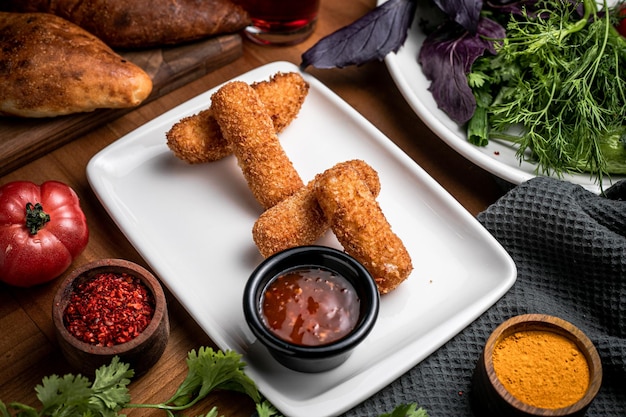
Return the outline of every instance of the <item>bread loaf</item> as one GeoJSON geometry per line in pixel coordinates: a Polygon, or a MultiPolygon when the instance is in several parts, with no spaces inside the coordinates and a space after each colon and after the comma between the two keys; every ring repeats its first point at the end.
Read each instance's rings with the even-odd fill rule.
{"type": "Polygon", "coordinates": [[[139,48],[172,44],[195,40],[218,34],[237,32],[249,24],[250,20],[244,9],[228,0],[51,0],[3,0],[5,9],[20,12],[45,12],[55,14],[80,26],[98,37],[113,48],[139,48]]]}
{"type": "Polygon", "coordinates": [[[0,114],[27,117],[49,117],[94,110],[98,108],[120,108],[136,106],[148,97],[152,89],[152,80],[141,68],[125,60],[100,40],[83,29],[59,17],[44,13],[18,13],[0,12],[0,114]]]}

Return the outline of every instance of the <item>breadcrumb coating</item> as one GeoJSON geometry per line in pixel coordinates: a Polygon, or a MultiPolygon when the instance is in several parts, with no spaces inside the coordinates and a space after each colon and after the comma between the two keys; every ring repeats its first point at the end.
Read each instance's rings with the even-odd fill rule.
{"type": "Polygon", "coordinates": [[[185,117],[175,124],[172,127],[166,134],[167,144],[176,157],[191,164],[196,164],[215,161],[232,154],[232,150],[227,142],[223,137],[216,120],[213,116],[213,112],[210,107],[192,116],[185,117]]]}
{"type": "MultiPolygon", "coordinates": [[[[266,211],[261,214],[253,226],[252,235],[256,245],[262,255],[266,257],[285,249],[312,244],[323,235],[330,226],[329,222],[318,204],[314,189],[316,177],[304,187],[266,211]]],[[[370,166],[362,160],[352,160],[337,164],[341,166],[350,166],[358,172],[360,178],[366,183],[372,194],[376,196],[380,191],[380,184],[377,172],[370,166]]]]}
{"type": "MultiPolygon", "coordinates": [[[[195,164],[216,161],[232,154],[232,150],[223,136],[210,108],[193,115],[185,117],[173,125],[166,134],[167,145],[176,157],[191,164],[195,164]]],[[[297,116],[308,93],[309,85],[300,74],[295,72],[285,73],[277,72],[269,80],[256,82],[251,85],[263,103],[273,123],[276,133],[282,132],[297,116]]]]}
{"type": "Polygon", "coordinates": [[[256,91],[261,101],[264,105],[273,122],[276,133],[282,132],[297,116],[308,94],[309,88],[309,84],[304,80],[300,74],[295,72],[285,73],[278,72],[271,77],[269,81],[262,81],[251,84],[252,88],[256,91]]]}
{"type": "Polygon", "coordinates": [[[380,293],[384,294],[393,290],[407,278],[413,269],[411,258],[401,239],[395,234],[370,189],[353,167],[340,165],[332,168],[317,177],[314,187],[316,198],[334,233],[346,252],[363,264],[374,277],[380,293]]]}
{"type": "Polygon", "coordinates": [[[212,110],[223,136],[231,146],[250,189],[258,202],[265,209],[272,207],[304,186],[303,182],[281,145],[275,131],[273,123],[258,95],[252,87],[243,81],[232,81],[221,87],[212,97],[212,110]]]}

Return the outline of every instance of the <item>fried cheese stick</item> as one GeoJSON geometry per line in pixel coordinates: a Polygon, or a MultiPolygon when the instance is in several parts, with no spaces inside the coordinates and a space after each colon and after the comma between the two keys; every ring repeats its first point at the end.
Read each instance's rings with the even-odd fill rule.
{"type": "MultiPolygon", "coordinates": [[[[208,108],[196,114],[182,118],[166,133],[167,145],[177,158],[192,164],[216,161],[232,154],[232,149],[224,138],[214,117],[212,109],[208,108]]],[[[283,73],[275,73],[268,81],[255,82],[251,85],[265,106],[273,122],[276,133],[283,131],[297,116],[308,93],[309,85],[298,72],[283,73]]]]}
{"type": "Polygon", "coordinates": [[[233,81],[222,86],[212,97],[212,107],[214,116],[219,126],[223,136],[231,146],[250,189],[257,200],[264,209],[268,209],[292,194],[305,185],[282,147],[276,134],[272,120],[258,95],[252,87],[243,81],[233,81]]]}
{"type": "Polygon", "coordinates": [[[196,164],[216,161],[232,154],[232,150],[227,142],[222,135],[218,124],[213,115],[212,109],[208,108],[196,114],[189,116],[183,118],[173,125],[171,129],[166,133],[167,144],[172,153],[178,158],[191,164],[196,164]]]}
{"type": "Polygon", "coordinates": [[[329,220],[331,229],[346,252],[362,263],[374,277],[380,293],[384,294],[393,290],[405,280],[413,269],[411,258],[402,241],[392,230],[374,195],[355,169],[349,166],[338,166],[327,170],[317,178],[314,187],[316,198],[324,214],[329,220]]]}
{"type": "MultiPolygon", "coordinates": [[[[261,254],[266,257],[288,248],[312,244],[323,235],[330,225],[319,205],[316,198],[314,186],[319,174],[304,187],[261,214],[255,223],[252,230],[253,239],[261,254]]],[[[351,160],[335,165],[339,166],[349,166],[356,170],[374,196],[377,196],[380,191],[380,184],[377,172],[370,166],[362,160],[351,160]]]]}

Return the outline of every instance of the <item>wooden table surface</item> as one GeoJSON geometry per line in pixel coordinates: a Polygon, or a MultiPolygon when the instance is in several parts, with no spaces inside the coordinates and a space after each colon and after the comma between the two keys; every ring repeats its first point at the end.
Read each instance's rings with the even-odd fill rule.
{"type": "MultiPolygon", "coordinates": [[[[302,44],[289,47],[263,47],[245,41],[243,55],[233,62],[197,80],[127,114],[0,178],[0,185],[15,180],[27,180],[39,183],[52,179],[62,181],[74,188],[81,198],[82,207],[87,217],[91,235],[87,248],[74,262],[72,268],[100,258],[123,258],[148,266],[108,216],[88,184],[85,172],[87,163],[93,155],[122,136],[179,104],[223,82],[266,63],[281,60],[299,64],[302,53],[322,37],[357,19],[375,6],[375,0],[322,0],[318,26],[313,36],[302,44]]],[[[413,112],[397,89],[383,62],[375,62],[358,67],[329,70],[308,69],[311,73],[350,104],[400,147],[444,187],[474,216],[504,193],[492,176],[460,156],[432,133],[413,112]]],[[[55,340],[51,316],[51,301],[63,276],[53,282],[29,289],[19,289],[0,284],[0,399],[4,402],[18,401],[39,407],[34,388],[47,375],[73,372],[65,362],[55,340]]],[[[130,384],[132,402],[157,403],[166,400],[175,390],[186,375],[185,359],[188,351],[213,344],[177,301],[168,293],[171,334],[165,353],[155,367],[130,384]]],[[[215,405],[224,416],[250,416],[255,406],[246,396],[230,393],[220,393],[211,396],[184,415],[190,416],[206,413],[215,405]]],[[[133,410],[124,410],[130,416],[165,414],[133,410]]]]}

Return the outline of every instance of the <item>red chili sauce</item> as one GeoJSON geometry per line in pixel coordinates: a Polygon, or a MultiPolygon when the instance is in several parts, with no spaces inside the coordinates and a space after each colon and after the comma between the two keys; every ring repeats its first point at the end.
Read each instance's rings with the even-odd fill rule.
{"type": "Polygon", "coordinates": [[[359,318],[360,302],[355,290],[351,284],[343,277],[331,271],[311,268],[294,270],[278,277],[271,282],[265,291],[262,300],[262,312],[265,323],[272,332],[282,339],[291,343],[307,346],[314,346],[328,344],[345,336],[354,328],[359,318]]]}
{"type": "Polygon", "coordinates": [[[109,273],[101,273],[96,275],[91,279],[81,283],[74,288],[64,314],[64,323],[69,332],[75,337],[83,342],[99,346],[112,346],[127,342],[138,336],[149,324],[154,314],[155,302],[151,293],[141,280],[124,273],[119,274],[109,273]]]}

